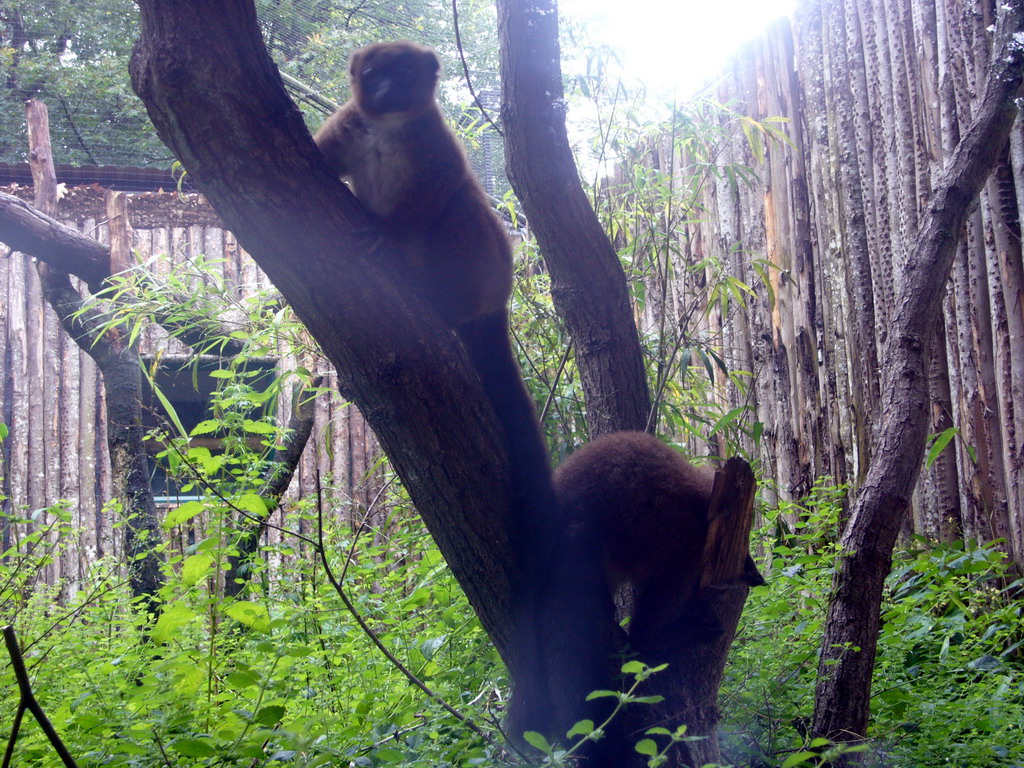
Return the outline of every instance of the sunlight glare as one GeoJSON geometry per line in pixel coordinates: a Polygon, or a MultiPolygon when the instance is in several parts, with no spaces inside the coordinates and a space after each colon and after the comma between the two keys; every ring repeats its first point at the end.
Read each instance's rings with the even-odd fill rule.
{"type": "Polygon", "coordinates": [[[762,34],[773,21],[792,12],[796,0],[719,0],[715,2],[682,0],[559,0],[559,9],[562,14],[585,23],[590,43],[605,43],[620,51],[624,73],[641,82],[651,90],[669,96],[687,97],[718,75],[730,56],[736,53],[742,45],[762,34]]]}

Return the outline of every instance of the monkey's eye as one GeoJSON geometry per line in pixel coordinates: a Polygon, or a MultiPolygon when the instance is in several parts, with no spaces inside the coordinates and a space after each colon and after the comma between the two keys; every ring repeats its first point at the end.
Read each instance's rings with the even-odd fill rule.
{"type": "Polygon", "coordinates": [[[371,66],[367,66],[361,69],[361,75],[364,77],[369,76],[375,69],[371,66]]]}

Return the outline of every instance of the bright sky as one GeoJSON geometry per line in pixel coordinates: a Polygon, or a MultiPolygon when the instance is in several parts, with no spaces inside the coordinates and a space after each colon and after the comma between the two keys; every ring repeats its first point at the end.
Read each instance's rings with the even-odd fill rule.
{"type": "Polygon", "coordinates": [[[684,98],[690,95],[722,70],[722,65],[744,43],[758,36],[773,20],[790,14],[797,0],[559,0],[559,13],[586,21],[591,42],[606,43],[620,51],[624,72],[647,85],[649,89],[684,98]]]}

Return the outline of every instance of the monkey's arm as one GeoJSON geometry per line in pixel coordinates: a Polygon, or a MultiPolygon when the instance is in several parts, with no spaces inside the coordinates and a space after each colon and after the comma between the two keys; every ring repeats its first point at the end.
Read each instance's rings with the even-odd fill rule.
{"type": "Polygon", "coordinates": [[[313,137],[332,172],[343,178],[352,172],[352,159],[361,146],[366,130],[358,111],[350,104],[346,104],[324,122],[313,137]]]}

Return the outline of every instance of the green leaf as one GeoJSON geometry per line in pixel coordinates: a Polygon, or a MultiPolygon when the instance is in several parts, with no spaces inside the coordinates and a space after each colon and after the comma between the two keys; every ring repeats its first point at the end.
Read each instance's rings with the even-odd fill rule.
{"type": "Polygon", "coordinates": [[[183,738],[177,740],[170,745],[171,750],[188,757],[210,757],[216,754],[216,748],[207,740],[183,738]]]}
{"type": "Polygon", "coordinates": [[[680,357],[679,370],[679,379],[684,381],[691,362],[692,352],[691,348],[688,347],[683,349],[680,357]]]}
{"type": "Polygon", "coordinates": [[[196,619],[199,615],[189,607],[182,604],[171,604],[163,610],[154,626],[152,636],[155,641],[161,643],[166,642],[180,629],[196,619]]]}
{"type": "Polygon", "coordinates": [[[156,383],[151,374],[147,366],[140,361],[140,366],[153,392],[159,400],[169,418],[181,437],[187,437],[187,433],[182,424],[173,406],[156,383]]]}
{"type": "Polygon", "coordinates": [[[543,753],[550,755],[553,751],[551,746],[545,737],[541,734],[535,731],[526,731],[523,737],[526,742],[543,753]]]}
{"type": "Polygon", "coordinates": [[[196,425],[191,431],[191,436],[195,436],[217,432],[222,426],[221,422],[217,420],[204,420],[196,425]]]}
{"type": "Polygon", "coordinates": [[[268,511],[268,506],[264,499],[256,494],[248,493],[240,496],[233,501],[234,506],[243,511],[261,519],[267,515],[268,511]]]}
{"type": "Polygon", "coordinates": [[[741,117],[741,127],[751,150],[755,163],[762,163],[764,159],[764,148],[760,132],[761,128],[757,122],[748,117],[741,117]]]}
{"type": "Polygon", "coordinates": [[[732,409],[721,417],[715,424],[708,433],[708,437],[715,435],[728,424],[734,421],[741,415],[751,407],[745,404],[732,409]]]}
{"type": "Polygon", "coordinates": [[[793,768],[804,764],[808,761],[819,757],[818,753],[807,751],[801,751],[789,756],[783,763],[781,768],[793,768]]]}
{"type": "Polygon", "coordinates": [[[210,378],[219,379],[231,379],[236,377],[235,372],[229,369],[217,369],[209,372],[208,374],[210,378]]]}
{"type": "Polygon", "coordinates": [[[951,427],[936,435],[935,435],[927,455],[926,462],[926,468],[930,468],[953,438],[959,435],[959,428],[951,427]]]}
{"type": "Polygon", "coordinates": [[[277,431],[277,427],[266,422],[249,419],[245,419],[243,422],[243,429],[247,432],[255,434],[275,434],[277,431]]]}
{"type": "Polygon", "coordinates": [[[269,613],[264,606],[248,601],[237,601],[227,606],[224,610],[225,614],[256,631],[264,632],[269,629],[270,621],[269,613]]]}
{"type": "Polygon", "coordinates": [[[250,670],[237,670],[228,674],[225,680],[232,687],[236,689],[242,689],[255,686],[259,683],[260,679],[258,675],[250,670]]]}
{"type": "Polygon", "coordinates": [[[447,640],[447,635],[440,635],[440,636],[429,638],[420,645],[420,650],[425,660],[430,660],[440,648],[444,645],[447,640]]]}
{"type": "Polygon", "coordinates": [[[566,736],[569,738],[576,736],[586,736],[593,733],[595,726],[593,721],[589,719],[585,719],[575,723],[571,729],[567,732],[566,736]]]}
{"type": "Polygon", "coordinates": [[[182,565],[181,574],[182,581],[188,586],[192,586],[204,578],[213,565],[215,560],[210,554],[196,554],[187,558],[182,565]]]}
{"type": "Polygon", "coordinates": [[[256,723],[269,728],[274,726],[283,719],[285,712],[285,707],[280,705],[270,705],[261,708],[254,719],[256,723]]]}
{"type": "Polygon", "coordinates": [[[161,526],[165,529],[169,529],[188,521],[200,514],[206,509],[205,505],[197,501],[188,501],[173,509],[167,512],[161,526]]]}
{"type": "Polygon", "coordinates": [[[197,543],[194,548],[194,553],[213,552],[221,547],[221,541],[219,536],[213,535],[215,536],[210,536],[197,543]]]}
{"type": "Polygon", "coordinates": [[[383,748],[374,752],[374,756],[382,763],[401,763],[405,761],[405,756],[403,753],[391,748],[383,748]]]}
{"type": "Polygon", "coordinates": [[[0,422],[0,440],[6,439],[9,434],[9,429],[5,423],[0,422]]]}
{"type": "Polygon", "coordinates": [[[649,695],[651,696],[635,697],[630,698],[631,703],[657,704],[663,701],[664,697],[660,695],[649,695]]]}
{"type": "Polygon", "coordinates": [[[642,755],[646,755],[650,757],[655,757],[658,753],[658,748],[656,742],[651,739],[643,739],[635,744],[635,751],[642,755]]]}
{"type": "Polygon", "coordinates": [[[975,447],[970,445],[964,446],[973,464],[977,465],[978,461],[975,447]]]}

